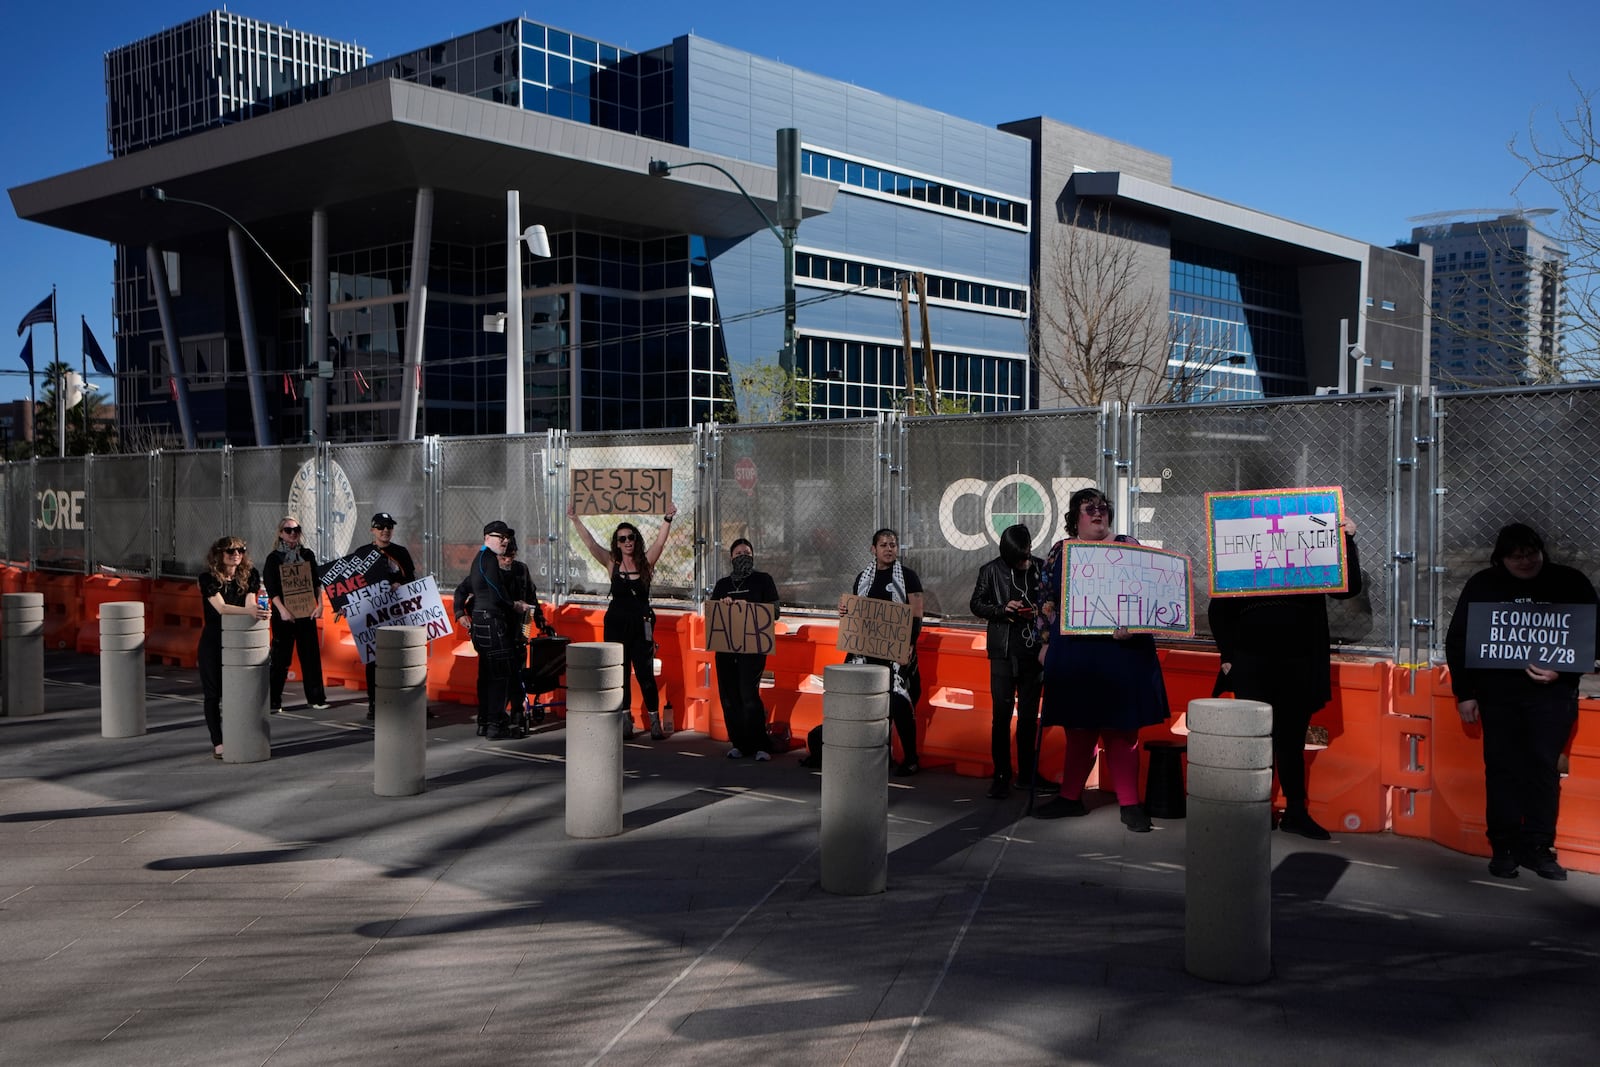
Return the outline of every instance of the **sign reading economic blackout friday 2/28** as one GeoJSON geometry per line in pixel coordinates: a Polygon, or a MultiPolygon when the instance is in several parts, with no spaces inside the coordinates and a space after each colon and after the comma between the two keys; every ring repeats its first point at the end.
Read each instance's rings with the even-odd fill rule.
{"type": "Polygon", "coordinates": [[[1594,669],[1596,629],[1596,606],[1589,604],[1476,603],[1469,606],[1466,642],[1466,664],[1468,668],[1523,670],[1530,665],[1565,673],[1586,673],[1594,669]]]}
{"type": "Polygon", "coordinates": [[[572,471],[572,502],[577,516],[603,515],[661,515],[665,512],[672,495],[672,470],[668,468],[580,468],[572,471]]]}

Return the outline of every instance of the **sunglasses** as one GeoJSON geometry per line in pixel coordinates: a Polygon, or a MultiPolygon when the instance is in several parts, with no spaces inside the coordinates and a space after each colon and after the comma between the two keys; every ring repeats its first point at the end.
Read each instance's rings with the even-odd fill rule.
{"type": "Polygon", "coordinates": [[[1085,502],[1081,507],[1081,511],[1086,514],[1109,514],[1111,510],[1109,504],[1094,502],[1085,502]]]}
{"type": "Polygon", "coordinates": [[[291,527],[283,527],[280,532],[287,535],[298,535],[302,532],[302,528],[298,526],[291,527]]]}
{"type": "Polygon", "coordinates": [[[246,546],[231,546],[223,549],[224,554],[243,554],[246,550],[246,546]]]}
{"type": "Polygon", "coordinates": [[[618,534],[617,539],[618,543],[633,543],[637,538],[631,534],[618,534]]]}

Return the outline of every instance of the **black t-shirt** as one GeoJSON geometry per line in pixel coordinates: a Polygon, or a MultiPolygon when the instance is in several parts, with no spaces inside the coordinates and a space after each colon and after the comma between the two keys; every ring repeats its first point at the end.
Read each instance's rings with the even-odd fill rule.
{"type": "Polygon", "coordinates": [[[234,606],[247,606],[255,596],[262,583],[261,574],[252,566],[242,587],[233,581],[223,582],[208,570],[199,576],[198,582],[203,604],[204,627],[214,629],[220,626],[220,615],[211,603],[211,597],[221,592],[223,603],[234,606]]]}
{"type": "MultiPolygon", "coordinates": [[[[867,596],[874,599],[893,601],[889,589],[893,576],[893,567],[886,569],[877,569],[867,596]]],[[[911,596],[924,592],[919,577],[911,568],[902,565],[901,569],[905,585],[905,593],[908,603],[911,596]]],[[[921,634],[923,623],[921,617],[913,619],[912,639],[914,643],[921,634]]]]}
{"type": "Polygon", "coordinates": [[[409,552],[404,546],[392,543],[385,548],[375,544],[371,546],[384,555],[385,561],[379,563],[375,569],[376,575],[369,573],[368,581],[380,578],[396,584],[405,584],[415,580],[417,576],[414,562],[409,552]]]}

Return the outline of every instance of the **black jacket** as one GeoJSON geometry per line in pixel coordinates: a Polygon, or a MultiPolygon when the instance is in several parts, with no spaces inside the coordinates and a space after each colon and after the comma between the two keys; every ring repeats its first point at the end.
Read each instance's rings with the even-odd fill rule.
{"type": "MultiPolygon", "coordinates": [[[[1477,573],[1468,580],[1459,597],[1446,634],[1445,649],[1451,675],[1451,686],[1457,701],[1486,697],[1504,699],[1551,687],[1529,679],[1520,665],[1510,669],[1467,669],[1466,664],[1466,645],[1469,608],[1473,603],[1595,604],[1597,600],[1595,588],[1581,571],[1546,561],[1534,579],[1522,581],[1501,566],[1495,566],[1477,573]]],[[[1575,690],[1582,675],[1594,669],[1594,661],[1577,663],[1578,671],[1561,673],[1552,685],[1575,690]]]]}
{"type": "Polygon", "coordinates": [[[1026,572],[1015,571],[1003,558],[997,557],[980,568],[969,604],[970,613],[987,620],[988,658],[995,660],[1006,659],[1013,655],[1031,655],[1033,650],[1024,645],[1025,632],[1032,628],[1034,622],[1006,612],[1006,604],[1012,600],[1023,600],[1031,603],[1044,562],[1032,556],[1026,572]]]}

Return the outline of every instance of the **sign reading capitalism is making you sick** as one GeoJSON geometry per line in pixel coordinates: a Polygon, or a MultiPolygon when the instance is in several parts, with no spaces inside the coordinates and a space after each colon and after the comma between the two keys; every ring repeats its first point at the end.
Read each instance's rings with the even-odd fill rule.
{"type": "Polygon", "coordinates": [[[1343,501],[1340,486],[1209,493],[1205,495],[1211,597],[1341,592],[1348,587],[1347,563],[1342,533],[1343,501]]]}

